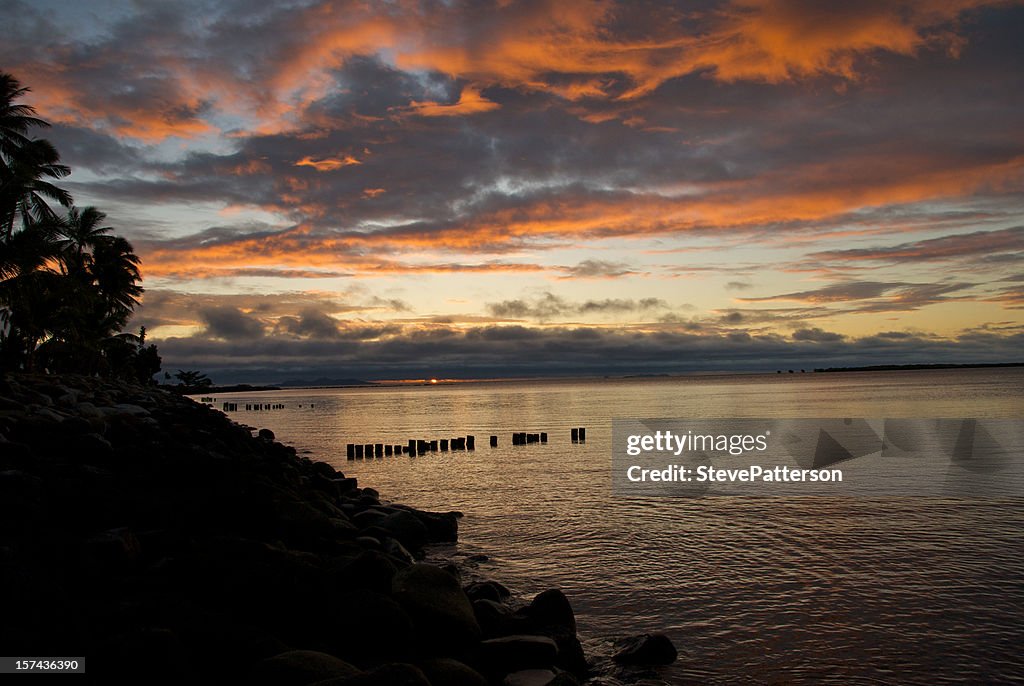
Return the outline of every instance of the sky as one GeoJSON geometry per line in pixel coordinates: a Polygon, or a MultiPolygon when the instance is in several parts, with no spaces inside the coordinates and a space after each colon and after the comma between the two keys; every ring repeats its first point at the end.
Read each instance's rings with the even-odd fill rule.
{"type": "Polygon", "coordinates": [[[223,0],[69,2],[0,0],[0,66],[32,89],[26,101],[54,126],[44,132],[74,171],[65,184],[79,206],[97,205],[140,254],[146,293],[132,323],[158,345],[167,370],[198,369],[220,382],[274,382],[321,378],[408,379],[739,371],[902,363],[1021,361],[1024,335],[1024,5],[984,0],[731,0],[687,3],[542,1],[250,2],[223,0]]]}

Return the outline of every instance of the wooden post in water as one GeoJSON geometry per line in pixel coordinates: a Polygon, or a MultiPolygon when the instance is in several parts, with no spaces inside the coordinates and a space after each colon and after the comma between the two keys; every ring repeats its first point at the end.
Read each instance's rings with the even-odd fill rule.
{"type": "Polygon", "coordinates": [[[577,428],[572,428],[571,431],[571,439],[574,443],[579,441],[579,429],[577,428]]]}
{"type": "Polygon", "coordinates": [[[409,455],[414,456],[417,454],[416,445],[416,439],[409,439],[407,445],[407,451],[409,455]]]}
{"type": "Polygon", "coordinates": [[[490,447],[497,447],[498,443],[498,436],[496,435],[491,435],[490,438],[490,447]]]}
{"type": "Polygon", "coordinates": [[[429,450],[435,453],[438,449],[438,442],[435,438],[435,440],[431,440],[429,443],[429,450]]]}
{"type": "Polygon", "coordinates": [[[353,447],[355,448],[355,459],[363,459],[364,447],[362,444],[357,444],[353,447]]]}
{"type": "Polygon", "coordinates": [[[373,455],[373,444],[365,444],[364,449],[364,453],[366,458],[371,458],[373,455]]]}
{"type": "Polygon", "coordinates": [[[475,450],[475,436],[471,435],[466,435],[464,442],[464,449],[471,450],[475,450]]]}
{"type": "Polygon", "coordinates": [[[393,446],[390,444],[386,444],[384,447],[384,455],[387,456],[392,456],[393,452],[393,446]]]}
{"type": "Polygon", "coordinates": [[[586,431],[585,427],[580,427],[579,430],[579,441],[581,442],[585,442],[586,440],[586,431]]]}
{"type": "Polygon", "coordinates": [[[449,447],[449,440],[447,439],[442,439],[440,440],[440,444],[439,446],[441,451],[446,452],[448,451],[449,447]]]}
{"type": "Polygon", "coordinates": [[[384,453],[384,447],[382,443],[375,444],[374,453],[376,457],[383,457],[384,453]]]}
{"type": "Polygon", "coordinates": [[[541,432],[540,435],[540,442],[543,443],[547,443],[548,439],[548,434],[545,432],[541,432]]]}
{"type": "Polygon", "coordinates": [[[349,443],[346,448],[347,460],[353,460],[355,455],[354,444],[349,443]]]}

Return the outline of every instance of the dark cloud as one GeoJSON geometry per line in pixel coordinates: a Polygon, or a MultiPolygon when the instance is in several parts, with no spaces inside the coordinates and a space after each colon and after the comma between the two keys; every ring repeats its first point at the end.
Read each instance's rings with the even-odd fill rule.
{"type": "Polygon", "coordinates": [[[264,333],[264,326],[260,321],[242,312],[236,308],[228,306],[205,308],[198,313],[206,327],[206,334],[211,337],[231,341],[255,339],[261,338],[264,333]]]}
{"type": "Polygon", "coordinates": [[[870,282],[865,281],[834,284],[817,289],[770,296],[739,298],[746,302],[783,301],[800,301],[818,304],[841,304],[846,312],[880,312],[917,310],[924,306],[961,298],[955,294],[973,288],[976,284],[959,282],[926,284],[870,282]]]}
{"type": "Polygon", "coordinates": [[[278,319],[276,329],[281,332],[303,338],[324,339],[328,340],[338,338],[340,334],[337,321],[328,315],[315,309],[307,308],[300,313],[298,317],[286,316],[278,319]]]}
{"type": "Polygon", "coordinates": [[[827,342],[834,342],[842,340],[845,337],[840,334],[826,331],[819,328],[804,328],[798,330],[793,333],[792,337],[794,341],[827,342]]]}
{"type": "Polygon", "coordinates": [[[274,382],[285,378],[331,376],[373,379],[388,378],[527,376],[549,374],[564,376],[724,370],[773,371],[777,369],[866,365],[883,360],[887,363],[964,363],[1001,362],[1018,357],[1024,341],[1024,333],[968,332],[952,340],[921,334],[882,334],[849,340],[820,330],[787,338],[736,331],[718,336],[683,332],[639,333],[590,328],[533,328],[521,326],[487,326],[458,331],[448,328],[410,332],[369,340],[301,340],[276,336],[229,342],[199,338],[172,338],[159,343],[167,367],[207,369],[217,381],[251,380],[274,382]]]}
{"type": "Polygon", "coordinates": [[[494,317],[522,319],[528,318],[545,321],[560,317],[577,315],[633,313],[669,307],[668,303],[659,298],[590,300],[579,302],[570,302],[547,291],[542,295],[531,300],[517,299],[488,304],[487,309],[494,317]]]}
{"type": "Polygon", "coordinates": [[[727,290],[748,290],[753,288],[753,284],[743,281],[728,281],[725,286],[727,290]]]}
{"type": "Polygon", "coordinates": [[[1015,260],[1019,259],[1024,248],[1024,227],[1020,226],[996,231],[981,231],[933,238],[886,247],[835,250],[812,253],[808,258],[833,261],[865,261],[895,263],[961,260],[965,258],[980,258],[988,261],[998,256],[1011,257],[1015,260]]]}
{"type": "Polygon", "coordinates": [[[631,269],[627,265],[623,263],[598,260],[585,260],[572,267],[563,267],[567,278],[614,278],[638,273],[631,269]]]}

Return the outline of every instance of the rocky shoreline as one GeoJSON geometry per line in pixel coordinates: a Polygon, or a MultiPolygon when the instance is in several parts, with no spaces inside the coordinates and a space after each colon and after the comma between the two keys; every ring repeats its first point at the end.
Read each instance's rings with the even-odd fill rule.
{"type": "MultiPolygon", "coordinates": [[[[7,596],[0,626],[0,642],[11,656],[50,655],[83,656],[92,679],[132,678],[141,683],[245,683],[287,685],[407,684],[411,686],[560,685],[619,682],[606,668],[596,678],[578,638],[572,605],[560,590],[548,589],[520,608],[510,605],[508,590],[497,581],[464,579],[460,565],[422,563],[427,546],[457,541],[459,512],[427,512],[388,502],[328,464],[297,456],[294,449],[274,441],[273,433],[237,425],[220,412],[165,390],[73,376],[16,375],[0,378],[0,586],[7,596]]],[[[616,664],[665,664],[676,656],[665,637],[637,637],[619,647],[616,664]]]]}

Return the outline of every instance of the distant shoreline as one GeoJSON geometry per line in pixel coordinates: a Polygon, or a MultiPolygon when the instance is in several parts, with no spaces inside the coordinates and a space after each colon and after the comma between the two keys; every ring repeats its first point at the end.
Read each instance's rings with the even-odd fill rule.
{"type": "MultiPolygon", "coordinates": [[[[496,377],[443,379],[435,383],[428,381],[365,380],[347,379],[340,383],[318,383],[302,384],[293,381],[279,384],[251,384],[243,383],[201,388],[184,388],[180,386],[164,385],[160,387],[180,394],[208,396],[225,393],[242,393],[274,391],[374,388],[385,389],[442,386],[483,383],[548,382],[572,382],[584,380],[667,380],[698,377],[775,375],[779,374],[808,372],[794,369],[769,371],[730,371],[724,370],[683,373],[646,373],[615,375],[496,377]]],[[[1005,368],[1024,367],[1024,362],[1008,362],[1004,363],[945,363],[923,364],[893,364],[816,368],[808,371],[815,373],[901,371],[986,368],[1005,368]]]]}
{"type": "Polygon", "coordinates": [[[816,368],[813,372],[843,372],[876,371],[917,370],[950,369],[991,368],[1022,367],[1024,362],[1013,362],[1011,363],[985,363],[963,364],[946,364],[942,363],[934,364],[873,365],[867,366],[816,368]]]}

